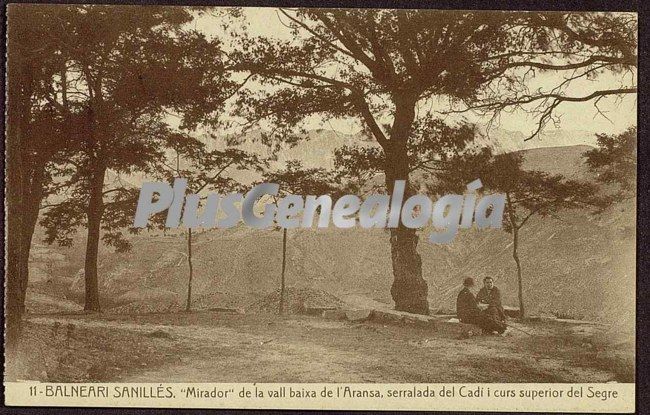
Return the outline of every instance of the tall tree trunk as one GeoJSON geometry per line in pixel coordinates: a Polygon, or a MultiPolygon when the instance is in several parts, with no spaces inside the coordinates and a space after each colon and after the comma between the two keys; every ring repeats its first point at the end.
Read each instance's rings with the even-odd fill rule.
{"type": "Polygon", "coordinates": [[[515,226],[513,229],[513,258],[516,264],[517,270],[518,292],[518,296],[520,312],[520,318],[525,318],[525,312],[523,296],[522,275],[522,270],[518,253],[518,247],[519,239],[518,230],[515,226]]]}
{"type": "Polygon", "coordinates": [[[7,108],[6,145],[6,187],[7,226],[5,309],[6,324],[5,329],[5,344],[7,355],[14,354],[19,339],[28,277],[27,268],[21,265],[28,262],[29,248],[24,249],[24,237],[27,221],[25,215],[25,191],[24,186],[28,172],[26,160],[31,112],[31,102],[34,85],[34,66],[17,51],[19,38],[9,27],[8,45],[7,92],[8,104],[7,108]]]}
{"type": "Polygon", "coordinates": [[[21,286],[20,299],[20,303],[22,308],[21,312],[25,311],[24,305],[28,283],[29,267],[29,255],[37,221],[41,203],[43,196],[43,183],[45,175],[45,161],[41,160],[33,160],[29,169],[27,168],[29,177],[24,177],[22,188],[23,192],[22,200],[23,204],[22,214],[21,251],[22,253],[19,259],[19,265],[24,282],[21,286]]]}
{"type": "MultiPolygon", "coordinates": [[[[6,320],[5,335],[5,345],[7,354],[13,354],[17,345],[20,333],[22,316],[24,308],[24,299],[22,293],[27,283],[27,275],[23,274],[20,264],[26,254],[22,248],[22,195],[22,160],[20,148],[22,139],[22,131],[18,119],[19,108],[15,108],[17,95],[12,94],[11,82],[9,92],[8,122],[7,129],[7,166],[6,170],[7,178],[7,242],[6,261],[5,316],[6,320]]],[[[12,80],[11,69],[8,80],[12,80]]]]}
{"type": "MultiPolygon", "coordinates": [[[[391,229],[391,235],[390,239],[392,264],[394,280],[391,289],[391,294],[394,301],[396,310],[420,314],[429,314],[428,293],[428,286],[422,275],[422,263],[420,255],[417,251],[418,237],[415,229],[406,228],[400,221],[398,227],[391,229]]],[[[394,193],[395,180],[406,180],[405,201],[412,193],[409,178],[410,169],[406,144],[408,140],[414,117],[414,107],[410,99],[396,101],[396,114],[391,134],[390,145],[385,150],[387,157],[385,169],[386,186],[390,194],[394,193]]]]}
{"type": "Polygon", "coordinates": [[[429,307],[427,298],[428,292],[428,286],[422,275],[422,267],[421,258],[417,250],[418,237],[413,229],[409,229],[402,226],[391,230],[391,255],[394,279],[391,289],[391,295],[395,303],[395,309],[399,311],[404,311],[412,313],[429,315],[429,307]]]}
{"type": "Polygon", "coordinates": [[[280,292],[279,307],[279,314],[283,314],[284,310],[285,296],[285,281],[286,259],[286,254],[287,234],[287,230],[285,227],[283,230],[282,257],[281,282],[280,292]]]}
{"type": "Polygon", "coordinates": [[[192,283],[193,277],[192,249],[192,230],[190,227],[188,230],[187,242],[188,252],[188,262],[189,270],[188,287],[187,292],[186,307],[185,309],[188,313],[191,309],[192,283]]]}
{"type": "Polygon", "coordinates": [[[23,277],[21,286],[20,287],[19,300],[22,314],[25,310],[25,301],[28,283],[29,269],[29,255],[31,248],[31,244],[38,216],[38,206],[35,213],[33,211],[33,207],[27,205],[25,211],[23,212],[22,227],[20,238],[20,247],[21,253],[18,266],[23,277]]]}
{"type": "Polygon", "coordinates": [[[90,185],[90,194],[87,212],[88,232],[85,261],[85,301],[84,310],[97,312],[101,311],[99,295],[98,274],[98,253],[100,238],[100,234],[101,220],[104,208],[103,199],[103,192],[104,180],[106,169],[99,160],[95,160],[90,185]]]}

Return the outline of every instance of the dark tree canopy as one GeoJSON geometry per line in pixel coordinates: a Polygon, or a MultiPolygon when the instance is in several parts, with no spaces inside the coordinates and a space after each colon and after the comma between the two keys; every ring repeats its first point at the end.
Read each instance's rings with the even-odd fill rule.
{"type": "MultiPolygon", "coordinates": [[[[232,55],[233,68],[252,74],[252,78],[274,87],[274,92],[259,93],[249,90],[239,98],[239,113],[251,120],[265,119],[277,128],[277,140],[288,136],[288,126],[295,126],[307,115],[317,113],[325,117],[359,117],[373,137],[383,146],[392,138],[391,129],[398,118],[400,104],[420,102],[430,97],[441,96],[477,109],[492,112],[533,103],[540,112],[540,127],[550,120],[553,111],[544,117],[545,110],[576,98],[568,95],[572,84],[584,77],[594,78],[605,73],[621,73],[635,70],[637,62],[636,41],[636,20],[633,14],[523,12],[406,10],[281,9],[280,16],[297,37],[291,41],[275,41],[264,38],[237,39],[244,46],[232,55]],[[538,74],[550,72],[565,76],[547,91],[528,90],[529,81],[538,74]],[[378,114],[389,113],[394,121],[384,128],[378,114]]],[[[637,88],[633,86],[594,92],[593,100],[605,95],[632,93],[637,88]]]]}
{"type": "Polygon", "coordinates": [[[619,187],[617,195],[625,197],[636,196],[637,141],[637,127],[631,127],[619,134],[597,134],[598,149],[589,150],[586,154],[586,162],[596,172],[598,180],[603,183],[615,184],[619,187]]]}
{"type": "Polygon", "coordinates": [[[305,168],[299,160],[290,160],[286,162],[285,167],[280,169],[267,171],[264,175],[264,181],[266,182],[279,184],[279,196],[291,194],[298,195],[325,195],[327,194],[336,196],[340,191],[334,173],[323,168],[305,168]]]}
{"type": "MultiPolygon", "coordinates": [[[[416,121],[407,148],[408,163],[412,181],[419,182],[420,186],[432,185],[437,173],[446,171],[450,167],[455,165],[455,159],[469,155],[474,155],[477,150],[475,139],[479,134],[476,125],[467,122],[463,122],[451,125],[438,118],[428,117],[421,121],[416,121]]],[[[386,171],[387,165],[390,161],[386,159],[385,153],[380,146],[345,145],[335,150],[335,167],[340,181],[348,186],[350,191],[363,192],[371,190],[386,190],[386,186],[377,184],[369,188],[365,185],[378,175],[386,171]]]]}
{"type": "MultiPolygon", "coordinates": [[[[519,32],[524,34],[530,29],[542,34],[537,39],[538,44],[533,46],[524,41],[521,46],[511,50],[502,58],[504,63],[495,73],[495,78],[483,90],[476,100],[464,102],[464,107],[492,117],[491,122],[497,119],[502,112],[517,110],[532,115],[537,121],[537,126],[526,139],[530,139],[541,133],[549,123],[557,125],[561,118],[557,113],[562,103],[591,103],[599,115],[607,118],[598,105],[603,98],[614,97],[619,100],[626,95],[637,93],[636,79],[638,63],[638,21],[635,13],[561,12],[532,12],[527,14],[524,25],[519,32]],[[542,87],[538,85],[531,87],[536,76],[551,74],[557,79],[542,87]],[[597,82],[606,77],[610,77],[610,82],[597,82]]],[[[465,112],[466,110],[448,112],[465,112]]]]}

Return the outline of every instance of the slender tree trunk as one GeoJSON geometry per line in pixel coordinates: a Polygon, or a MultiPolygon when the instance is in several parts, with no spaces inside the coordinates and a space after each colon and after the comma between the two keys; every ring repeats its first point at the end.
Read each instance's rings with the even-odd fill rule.
{"type": "Polygon", "coordinates": [[[283,314],[284,310],[285,296],[285,281],[286,259],[286,254],[287,234],[287,230],[285,227],[283,230],[282,257],[282,261],[281,280],[280,294],[279,307],[279,314],[283,314]]]}
{"type": "Polygon", "coordinates": [[[100,234],[101,220],[104,208],[103,199],[103,194],[104,178],[106,169],[98,160],[94,160],[95,167],[93,171],[91,179],[90,194],[87,213],[88,229],[85,263],[85,301],[84,310],[88,311],[99,312],[101,311],[99,295],[98,274],[98,253],[100,238],[100,234]]]}
{"type": "Polygon", "coordinates": [[[513,258],[516,264],[517,270],[518,292],[518,296],[520,312],[520,318],[525,318],[525,312],[523,296],[522,277],[522,270],[518,253],[518,246],[519,240],[518,229],[514,227],[513,232],[513,258]]]}
{"type": "Polygon", "coordinates": [[[90,106],[87,114],[90,131],[88,139],[89,147],[89,199],[87,209],[87,242],[85,260],[85,300],[84,311],[101,312],[98,278],[98,255],[102,217],[104,208],[103,193],[105,174],[107,169],[102,156],[102,141],[99,137],[110,132],[100,118],[103,116],[103,101],[101,77],[93,78],[87,68],[84,72],[88,87],[90,106]]]}
{"type": "Polygon", "coordinates": [[[520,312],[520,318],[525,318],[525,310],[523,298],[522,271],[520,260],[518,255],[519,239],[519,230],[522,225],[517,223],[517,220],[514,207],[512,202],[510,193],[506,191],[506,199],[507,201],[506,208],[509,224],[511,228],[513,237],[513,250],[512,254],[517,268],[518,296],[520,312]]]}
{"type": "MultiPolygon", "coordinates": [[[[391,289],[391,294],[394,301],[396,310],[420,314],[429,314],[428,293],[428,286],[422,275],[422,263],[420,255],[417,251],[418,237],[415,229],[406,228],[400,221],[398,227],[391,230],[390,244],[394,280],[391,289]]],[[[385,150],[387,157],[385,169],[386,185],[389,193],[393,195],[395,180],[406,180],[405,201],[412,192],[409,182],[409,175],[410,169],[406,144],[408,140],[414,117],[414,108],[409,101],[403,102],[397,100],[396,105],[396,113],[389,146],[385,150]]]]}
{"type": "Polygon", "coordinates": [[[188,230],[187,244],[188,250],[188,263],[189,269],[188,288],[187,292],[186,307],[185,309],[188,313],[191,309],[192,283],[193,277],[192,249],[192,230],[190,227],[188,230]]]}

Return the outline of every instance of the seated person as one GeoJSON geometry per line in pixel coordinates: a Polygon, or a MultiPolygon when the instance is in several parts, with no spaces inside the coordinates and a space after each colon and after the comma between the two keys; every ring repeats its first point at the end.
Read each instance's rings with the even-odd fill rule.
{"type": "Polygon", "coordinates": [[[460,321],[464,323],[471,323],[480,317],[481,311],[479,308],[475,297],[471,290],[475,286],[474,279],[468,276],[463,282],[463,288],[458,295],[456,305],[457,315],[460,321]]]}
{"type": "Polygon", "coordinates": [[[483,309],[482,304],[486,304],[485,311],[490,317],[500,321],[506,321],[506,316],[502,304],[500,290],[494,286],[493,278],[488,276],[483,279],[484,286],[479,291],[476,298],[479,303],[479,307],[483,309]]]}
{"type": "Polygon", "coordinates": [[[458,295],[457,300],[457,314],[460,321],[464,323],[477,325],[482,328],[484,333],[491,333],[495,331],[501,334],[506,331],[506,325],[501,321],[496,320],[479,308],[477,301],[471,290],[475,285],[473,278],[469,277],[463,281],[463,288],[458,295]]]}

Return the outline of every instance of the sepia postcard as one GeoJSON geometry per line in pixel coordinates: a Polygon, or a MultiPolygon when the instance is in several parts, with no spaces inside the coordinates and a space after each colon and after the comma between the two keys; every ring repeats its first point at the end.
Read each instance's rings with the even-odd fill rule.
{"type": "Polygon", "coordinates": [[[6,406],[503,411],[566,412],[635,412],[637,129],[638,15],[634,12],[241,7],[16,3],[7,5],[5,149],[5,402],[6,406]]]}

